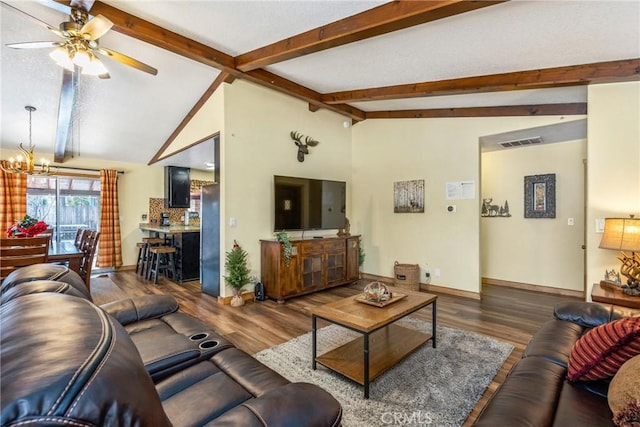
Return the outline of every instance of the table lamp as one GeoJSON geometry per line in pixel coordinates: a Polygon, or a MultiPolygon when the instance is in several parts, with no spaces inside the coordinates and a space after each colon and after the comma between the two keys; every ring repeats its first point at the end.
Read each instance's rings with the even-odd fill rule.
{"type": "Polygon", "coordinates": [[[605,249],[609,249],[621,251],[621,255],[618,258],[622,263],[619,273],[627,278],[627,285],[631,288],[637,288],[640,284],[640,220],[631,215],[630,218],[605,218],[604,232],[599,247],[605,249]],[[631,256],[624,252],[625,251],[631,251],[631,256]]]}

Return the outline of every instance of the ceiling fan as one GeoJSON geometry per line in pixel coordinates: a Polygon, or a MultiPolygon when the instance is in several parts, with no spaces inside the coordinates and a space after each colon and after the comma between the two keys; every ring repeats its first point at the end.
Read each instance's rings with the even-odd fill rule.
{"type": "Polygon", "coordinates": [[[5,5],[29,17],[63,39],[59,41],[39,41],[7,44],[7,46],[16,49],[28,49],[55,48],[50,54],[57,64],[72,72],[77,66],[83,74],[94,75],[104,79],[110,78],[107,69],[97,55],[103,55],[124,64],[153,75],[157,75],[157,69],[128,56],[110,49],[99,46],[99,39],[109,31],[114,24],[104,16],[98,15],[89,19],[89,11],[95,0],[72,0],[71,5],[70,20],[62,23],[56,28],[37,18],[6,3],[5,5]]]}

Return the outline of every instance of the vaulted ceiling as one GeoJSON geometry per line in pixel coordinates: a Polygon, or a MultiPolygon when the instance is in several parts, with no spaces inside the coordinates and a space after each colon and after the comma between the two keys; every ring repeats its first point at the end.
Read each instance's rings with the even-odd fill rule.
{"type": "MultiPolygon", "coordinates": [[[[90,15],[102,15],[114,22],[114,28],[99,40],[101,45],[138,59],[158,69],[156,77],[104,58],[112,79],[104,80],[80,75],[65,155],[147,163],[160,157],[160,151],[208,94],[224,81],[244,79],[306,101],[312,111],[325,107],[355,122],[383,118],[585,114],[587,110],[586,84],[640,80],[640,1],[330,1],[149,1],[95,1],[91,6],[90,15]]],[[[33,104],[33,141],[38,151],[50,156],[60,135],[59,117],[63,71],[49,58],[47,49],[15,50],[5,44],[59,39],[24,13],[55,26],[68,19],[70,1],[10,2],[0,8],[2,45],[1,148],[13,148],[19,142],[26,142],[28,117],[23,106],[33,104]]]]}

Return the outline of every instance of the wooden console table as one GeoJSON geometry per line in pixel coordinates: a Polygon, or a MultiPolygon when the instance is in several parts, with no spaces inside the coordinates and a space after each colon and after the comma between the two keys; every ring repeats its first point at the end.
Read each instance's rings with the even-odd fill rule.
{"type": "Polygon", "coordinates": [[[640,296],[630,296],[625,294],[619,290],[604,288],[599,283],[593,284],[591,295],[592,301],[617,305],[632,308],[640,309],[640,296]]]}

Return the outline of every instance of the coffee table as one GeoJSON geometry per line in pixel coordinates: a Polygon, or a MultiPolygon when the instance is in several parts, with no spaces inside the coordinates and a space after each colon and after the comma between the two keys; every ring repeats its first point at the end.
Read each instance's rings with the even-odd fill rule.
{"type": "Polygon", "coordinates": [[[370,382],[392,367],[425,343],[431,339],[433,348],[436,348],[436,295],[390,287],[394,295],[405,294],[405,298],[384,307],[377,307],[359,302],[360,294],[327,304],[312,309],[312,369],[316,369],[318,363],[364,386],[364,398],[369,398],[369,390],[370,382]],[[344,345],[317,357],[317,318],[359,332],[362,336],[344,345]],[[398,320],[428,305],[432,305],[432,334],[430,335],[394,324],[398,320]]]}

